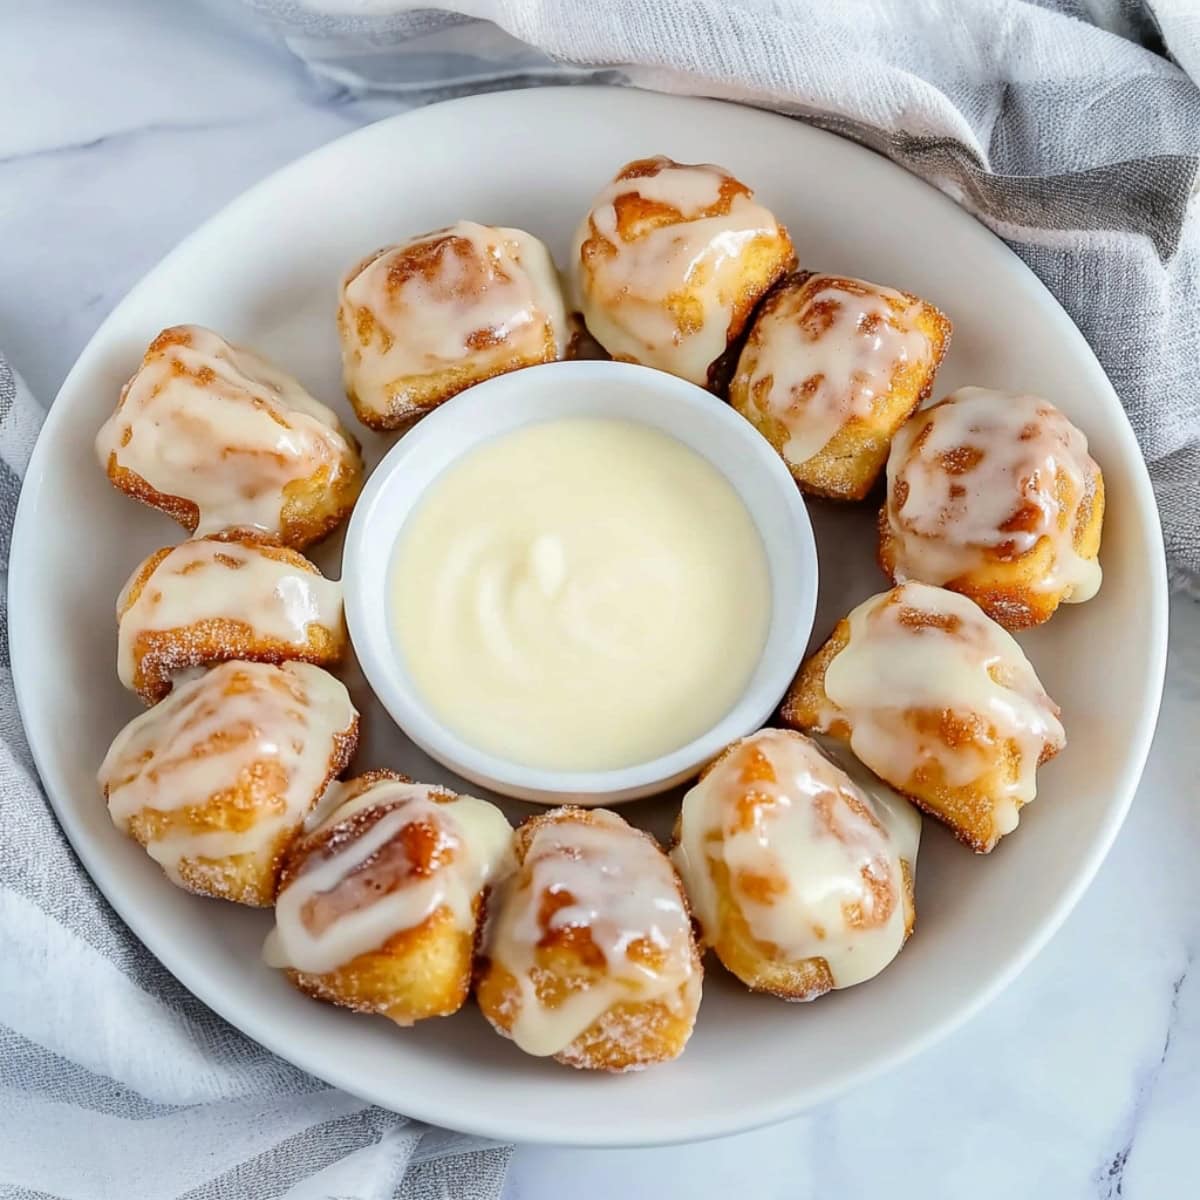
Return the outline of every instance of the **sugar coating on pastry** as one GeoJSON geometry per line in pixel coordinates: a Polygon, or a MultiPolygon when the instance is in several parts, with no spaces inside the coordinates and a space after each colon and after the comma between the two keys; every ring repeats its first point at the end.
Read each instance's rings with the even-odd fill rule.
{"type": "Polygon", "coordinates": [[[343,684],[325,671],[305,663],[265,664],[230,661],[177,685],[168,697],[127,724],[113,742],[99,771],[99,782],[115,825],[143,845],[172,881],[193,892],[261,907],[273,903],[284,849],[330,781],[345,768],[357,741],[358,715],[343,684]]]}
{"type": "Polygon", "coordinates": [[[816,494],[843,499],[860,499],[870,490],[883,466],[892,434],[928,394],[950,339],[950,322],[935,307],[908,293],[858,279],[801,272],[785,281],[768,297],[753,324],[730,385],[730,402],[774,444],[802,488],[816,494]]]}
{"type": "Polygon", "coordinates": [[[754,201],[754,192],[722,167],[706,164],[681,164],[661,156],[627,163],[597,197],[576,236],[571,262],[578,301],[590,332],[613,358],[656,367],[704,386],[716,386],[716,365],[745,327],[758,300],[795,262],[790,236],[770,211],[754,201]]]}
{"type": "Polygon", "coordinates": [[[805,736],[792,730],[765,729],[729,746],[684,797],[672,858],[680,872],[706,945],[748,986],[790,1000],[812,1000],[835,988],[849,987],[874,977],[896,958],[914,922],[913,880],[921,820],[910,804],[860,769],[861,786],[805,736]]]}
{"type": "Polygon", "coordinates": [[[1060,750],[1066,741],[1057,705],[1050,699],[1016,640],[965,596],[923,583],[909,582],[866,600],[838,624],[828,642],[803,665],[780,710],[785,724],[808,731],[825,732],[848,744],[860,761],[979,852],[989,852],[1000,838],[1016,828],[1021,807],[1036,797],[1036,769],[1060,750]]]}
{"type": "Polygon", "coordinates": [[[1047,620],[1061,602],[1083,602],[1096,594],[1102,579],[1098,558],[1104,502],[1103,476],[1088,452],[1087,438],[1050,402],[1035,396],[967,386],[917,414],[897,432],[887,464],[888,494],[880,520],[880,563],[896,582],[914,579],[964,592],[1006,628],[1023,628],[1047,620]]]}
{"type": "Polygon", "coordinates": [[[523,230],[461,222],[378,251],[354,266],[342,280],[338,318],[346,391],[361,421],[381,430],[403,427],[465,388],[499,374],[564,357],[571,337],[557,271],[545,245],[523,230]]]}
{"type": "Polygon", "coordinates": [[[363,467],[356,443],[346,435],[333,412],[308,394],[298,381],[250,349],[230,343],[212,331],[192,324],[165,329],[150,343],[141,366],[125,386],[116,409],[99,431],[95,449],[114,486],[177,519],[188,531],[202,535],[231,529],[252,531],[298,548],[327,534],[348,514],[361,487],[363,467]]]}
{"type": "Polygon", "coordinates": [[[307,559],[294,550],[240,537],[216,535],[161,549],[146,559],[133,573],[118,598],[118,674],[122,683],[151,704],[171,690],[173,674],[186,669],[235,659],[271,662],[298,660],[328,667],[342,658],[346,645],[341,583],[326,579],[307,559]]]}
{"type": "Polygon", "coordinates": [[[411,780],[389,771],[375,771],[330,787],[287,854],[275,908],[276,923],[264,946],[264,959],[272,966],[285,969],[294,985],[311,996],[360,1011],[381,1013],[401,1025],[458,1011],[468,995],[476,934],[488,886],[510,868],[512,831],[500,809],[482,800],[411,780]]]}
{"type": "Polygon", "coordinates": [[[690,1035],[700,998],[702,972],[686,899],[675,871],[653,838],[606,810],[565,807],[533,818],[518,829],[515,842],[518,870],[499,886],[491,903],[475,993],[482,1011],[495,1028],[532,1056],[550,1056],[577,1068],[625,1071],[677,1057],[690,1035]]]}

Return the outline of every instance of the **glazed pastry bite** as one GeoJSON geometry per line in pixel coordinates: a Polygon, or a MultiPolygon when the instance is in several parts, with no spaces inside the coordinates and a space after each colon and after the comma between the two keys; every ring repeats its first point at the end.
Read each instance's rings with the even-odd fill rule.
{"type": "Polygon", "coordinates": [[[759,299],[795,262],[789,233],[768,210],[753,201],[753,191],[720,166],[681,164],[662,156],[629,162],[600,193],[577,234],[571,261],[579,300],[590,333],[615,359],[653,366],[709,388],[719,386],[720,361],[744,329],[759,299]]]}
{"type": "Polygon", "coordinates": [[[684,893],[672,865],[650,835],[632,827],[611,811],[565,807],[535,816],[517,829],[514,842],[518,869],[496,890],[475,983],[480,1009],[498,1032],[513,1039],[522,1050],[579,1068],[624,1071],[675,1058],[689,1039],[700,999],[702,970],[684,893]]]}
{"type": "Polygon", "coordinates": [[[123,684],[152,704],[170,691],[175,672],[236,659],[259,662],[305,661],[320,666],[332,666],[343,657],[347,642],[340,583],[325,579],[314,565],[294,550],[231,535],[216,535],[157,550],[135,570],[118,598],[118,674],[123,684]]]}
{"type": "Polygon", "coordinates": [[[467,387],[503,373],[564,357],[570,335],[557,271],[544,244],[525,231],[462,222],[377,251],[353,267],[342,280],[338,318],[346,392],[360,420],[377,431],[403,428],[467,387]]]}
{"type": "Polygon", "coordinates": [[[285,970],[293,985],[310,996],[359,1011],[380,1014],[401,1025],[458,1011],[468,996],[476,935],[490,884],[510,866],[512,830],[500,810],[487,802],[380,770],[332,786],[287,854],[276,904],[276,924],[263,949],[268,964],[285,970]]]}
{"type": "Polygon", "coordinates": [[[342,429],[334,413],[309,395],[296,380],[254,352],[199,326],[175,326],[160,333],[148,347],[141,366],[123,389],[116,409],[98,433],[95,449],[114,486],[175,519],[190,532],[202,535],[227,530],[252,531],[270,540],[299,548],[328,534],[348,515],[362,486],[363,464],[356,442],[342,429]]]}
{"type": "Polygon", "coordinates": [[[911,294],[854,278],[801,272],[788,279],[768,297],[753,324],[729,388],[730,403],[773,444],[804,491],[845,501],[861,499],[869,492],[884,465],[893,433],[928,395],[950,339],[951,323],[938,309],[911,294]]]}
{"type": "Polygon", "coordinates": [[[115,825],[141,844],[174,883],[192,892],[254,906],[268,906],[273,902],[284,850],[328,784],[345,768],[357,744],[358,715],[343,684],[325,671],[302,662],[277,665],[231,661],[177,685],[167,698],[132,720],[115,739],[99,771],[99,782],[115,825]]]}
{"type": "Polygon", "coordinates": [[[1036,796],[1036,769],[1066,745],[1058,713],[1017,642],[965,596],[913,581],[864,601],[837,625],[827,643],[803,665],[780,710],[785,725],[825,733],[847,744],[862,763],[937,819],[977,852],[986,853],[1017,826],[1019,810],[1036,796]]]}
{"type": "Polygon", "coordinates": [[[913,881],[921,818],[905,800],[861,771],[861,786],[805,736],[791,730],[765,729],[731,745],[705,772],[684,798],[671,856],[680,872],[705,942],[733,974],[750,987],[789,1000],[804,1001],[873,978],[895,958],[912,930],[915,917],[913,881]]]}
{"type": "Polygon", "coordinates": [[[1090,600],[1101,584],[1099,553],[1105,489],[1100,469],[1088,453],[1087,438],[1048,401],[1036,397],[967,386],[917,414],[896,434],[887,465],[888,493],[880,518],[879,563],[896,583],[911,579],[944,586],[967,595],[995,620],[1012,630],[1045,622],[1061,603],[1090,600]]]}

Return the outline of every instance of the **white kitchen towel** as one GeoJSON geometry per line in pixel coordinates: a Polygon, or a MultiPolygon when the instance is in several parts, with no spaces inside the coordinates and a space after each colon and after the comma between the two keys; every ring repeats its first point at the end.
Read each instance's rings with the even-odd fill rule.
{"type": "Polygon", "coordinates": [[[6,833],[0,858],[0,1200],[498,1200],[511,1149],[420,1125],[330,1088],[267,1052],[219,1018],[188,993],[142,946],[104,901],[73,855],[41,791],[16,707],[11,676],[6,602],[9,549],[19,487],[43,413],[0,354],[0,793],[0,826],[6,833]]]}
{"type": "Polygon", "coordinates": [[[1087,336],[1125,405],[1152,470],[1174,580],[1194,584],[1200,572],[1200,204],[1195,195],[1200,136],[1200,0],[460,0],[439,4],[381,0],[246,0],[272,19],[295,51],[338,84],[422,91],[494,86],[498,81],[565,82],[587,76],[669,91],[734,99],[790,114],[866,144],[948,193],[1003,238],[1037,273],[1087,336]]]}

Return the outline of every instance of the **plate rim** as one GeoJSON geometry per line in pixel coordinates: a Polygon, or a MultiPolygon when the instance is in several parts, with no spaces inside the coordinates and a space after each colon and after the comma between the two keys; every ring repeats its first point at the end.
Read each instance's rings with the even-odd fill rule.
{"type": "MultiPolygon", "coordinates": [[[[758,1129],[797,1116],[879,1076],[919,1054],[970,1020],[1013,982],[1059,930],[1093,880],[1125,821],[1144,770],[1157,724],[1165,677],[1169,607],[1166,560],[1158,512],[1147,468],[1123,405],[1090,345],[1051,292],[1020,257],[976,217],[926,181],[885,157],[883,161],[927,190],[931,204],[947,206],[973,222],[1007,258],[1009,267],[1035,287],[1063,317],[1080,351],[1090,358],[1120,415],[1115,435],[1125,442],[1132,486],[1140,501],[1138,537],[1146,542],[1152,567],[1149,579],[1152,645],[1146,680],[1148,698],[1131,733],[1124,772],[1112,784],[1120,803],[1111,810],[1070,885],[1002,971],[958,1006],[877,1058],[797,1094],[785,1091],[755,1105],[747,1119],[666,1118],[652,1130],[628,1129],[620,1137],[599,1130],[592,1136],[563,1139],[532,1117],[460,1118],[453,1099],[419,1096],[403,1103],[405,1116],[496,1141],[593,1148],[640,1148],[687,1143],[758,1129]]],[[[395,1112],[394,1102],[366,1079],[344,1077],[329,1064],[310,1065],[303,1046],[286,1045],[274,1036],[266,1014],[225,1004],[223,995],[156,933],[152,921],[143,930],[139,915],[112,884],[111,873],[71,817],[70,790],[59,776],[44,738],[30,720],[34,651],[31,638],[22,636],[37,567],[36,544],[29,515],[59,424],[69,419],[57,401],[85,370],[119,311],[178,256],[231,211],[287,174],[380,127],[419,119],[428,111],[506,103],[510,95],[522,102],[551,89],[536,86],[459,97],[399,113],[343,134],[276,168],[213,212],[150,267],[113,307],[82,348],[47,411],[26,467],[14,520],[7,589],[12,680],[22,726],[43,791],[60,826],[92,882],[137,939],[183,987],[234,1028],[294,1066],[365,1101],[395,1112]]],[[[623,87],[615,91],[682,107],[737,108],[754,112],[763,123],[786,122],[815,137],[847,143],[867,155],[870,148],[813,124],[779,113],[726,100],[623,87]]],[[[613,86],[573,85],[569,92],[596,97],[614,94],[613,86]]]]}

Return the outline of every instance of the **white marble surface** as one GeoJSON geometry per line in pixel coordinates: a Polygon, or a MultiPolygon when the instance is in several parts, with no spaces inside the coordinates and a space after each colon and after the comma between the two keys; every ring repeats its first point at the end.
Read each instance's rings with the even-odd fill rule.
{"type": "MultiPolygon", "coordinates": [[[[1200,971],[1191,970],[1200,944],[1200,605],[1176,599],[1166,700],[1152,758],[1130,819],[1090,892],[1044,953],[1007,993],[953,1037],[901,1069],[818,1112],[774,1128],[703,1145],[634,1152],[595,1152],[518,1148],[507,1185],[510,1200],[752,1196],[764,1200],[887,1194],[897,1200],[940,1197],[1165,1200],[1199,1195],[1193,1158],[1200,1121],[1200,971]]],[[[260,177],[312,147],[402,106],[394,99],[360,101],[316,83],[232,0],[165,4],[157,0],[0,1],[0,344],[38,396],[48,401],[97,324],[134,281],[191,228],[260,177]]]]}

